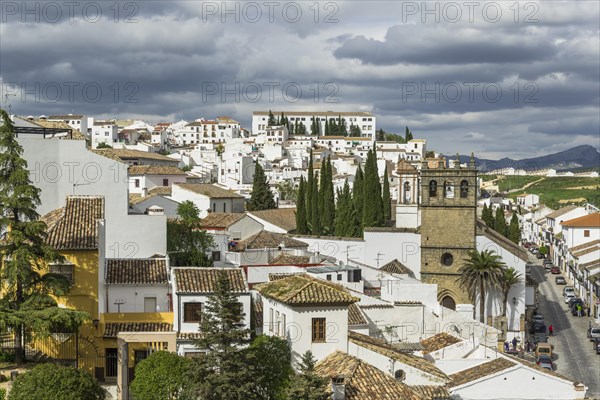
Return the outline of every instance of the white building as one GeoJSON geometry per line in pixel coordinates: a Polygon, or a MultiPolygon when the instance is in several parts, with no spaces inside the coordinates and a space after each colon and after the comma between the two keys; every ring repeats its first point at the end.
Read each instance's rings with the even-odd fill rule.
{"type": "Polygon", "coordinates": [[[562,229],[562,237],[566,245],[569,249],[590,242],[600,240],[600,213],[593,213],[576,218],[564,221],[561,223],[562,229]]]}
{"type": "Polygon", "coordinates": [[[52,115],[48,116],[47,121],[62,121],[68,125],[72,128],[80,131],[83,135],[88,136],[88,117],[81,115],[68,114],[66,115],[52,115]]]}
{"type": "Polygon", "coordinates": [[[217,117],[216,120],[207,120],[202,118],[190,123],[175,133],[178,145],[186,145],[202,143],[206,144],[209,143],[225,143],[229,140],[240,137],[240,126],[239,122],[234,120],[229,117],[217,117]]]}
{"type": "Polygon", "coordinates": [[[250,329],[251,309],[251,298],[247,283],[242,269],[235,268],[216,268],[172,267],[171,272],[171,277],[173,297],[173,306],[174,318],[173,329],[178,333],[177,348],[178,354],[183,355],[199,352],[194,343],[194,339],[198,338],[199,325],[206,303],[216,291],[220,274],[226,274],[231,286],[231,292],[236,296],[243,315],[240,322],[245,328],[250,329]]]}
{"type": "Polygon", "coordinates": [[[516,199],[517,205],[519,205],[522,207],[527,207],[527,208],[535,206],[539,204],[539,196],[535,194],[521,194],[523,195],[518,195],[516,199]]]}
{"type": "Polygon", "coordinates": [[[245,202],[244,197],[232,191],[225,189],[213,184],[191,184],[175,183],[172,187],[172,192],[171,197],[176,201],[180,203],[188,200],[193,202],[200,211],[200,218],[206,217],[209,212],[236,213],[244,212],[245,202]]]}
{"type": "Polygon", "coordinates": [[[105,259],[106,264],[105,271],[105,288],[107,295],[107,313],[147,313],[172,312],[169,297],[171,290],[168,279],[168,261],[164,258],[149,258],[143,259],[133,258],[105,259]]]}
{"type": "MultiPolygon", "coordinates": [[[[288,118],[290,125],[298,122],[298,124],[302,123],[306,128],[307,133],[311,132],[310,128],[312,123],[313,116],[318,123],[320,128],[318,135],[325,135],[325,125],[326,119],[337,122],[338,118],[344,119],[348,132],[352,125],[360,127],[361,137],[365,137],[374,139],[376,130],[376,118],[371,112],[338,112],[330,111],[324,112],[320,111],[273,111],[272,113],[276,119],[282,115],[288,118]]],[[[268,126],[269,111],[254,111],[252,122],[252,134],[256,135],[265,133],[268,126]]]]}
{"type": "Polygon", "coordinates": [[[91,129],[91,143],[92,149],[96,149],[100,143],[104,143],[107,145],[111,146],[118,141],[118,127],[114,121],[95,121],[91,129]]]}
{"type": "Polygon", "coordinates": [[[137,165],[129,167],[129,193],[147,195],[152,188],[159,187],[168,187],[175,183],[185,183],[187,174],[176,167],[171,166],[149,165],[137,165]]]}

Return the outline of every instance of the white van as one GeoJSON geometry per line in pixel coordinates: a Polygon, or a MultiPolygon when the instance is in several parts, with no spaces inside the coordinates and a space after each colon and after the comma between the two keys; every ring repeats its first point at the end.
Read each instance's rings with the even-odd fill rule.
{"type": "Polygon", "coordinates": [[[565,286],[563,289],[563,296],[566,296],[568,294],[572,294],[573,296],[575,295],[575,291],[573,286],[565,286]]]}

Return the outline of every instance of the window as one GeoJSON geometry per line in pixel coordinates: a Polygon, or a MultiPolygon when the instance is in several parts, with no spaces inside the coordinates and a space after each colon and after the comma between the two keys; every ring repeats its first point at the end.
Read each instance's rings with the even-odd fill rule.
{"type": "Polygon", "coordinates": [[[202,303],[196,302],[189,302],[184,304],[184,322],[190,322],[192,323],[201,322],[201,315],[202,303]]]}
{"type": "Polygon", "coordinates": [[[155,297],[145,297],[144,300],[144,312],[147,313],[155,313],[157,310],[157,298],[155,297]]]}
{"type": "Polygon", "coordinates": [[[337,274],[337,280],[340,281],[342,280],[342,274],[337,274]]]}
{"type": "Polygon", "coordinates": [[[112,377],[116,378],[117,376],[118,348],[106,348],[105,353],[105,370],[106,368],[105,375],[107,377],[112,377]]]}
{"type": "Polygon", "coordinates": [[[327,274],[326,276],[326,280],[331,281],[332,279],[332,278],[331,274],[327,274]]]}
{"type": "Polygon", "coordinates": [[[169,181],[166,177],[164,180],[163,178],[163,186],[169,186],[169,181]]]}
{"type": "Polygon", "coordinates": [[[584,230],[584,237],[590,237],[590,230],[584,230]]]}
{"type": "Polygon", "coordinates": [[[225,202],[223,205],[223,212],[226,213],[227,212],[226,208],[227,204],[225,202]]]}
{"type": "Polygon", "coordinates": [[[139,188],[140,186],[140,181],[139,179],[135,179],[135,180],[134,184],[136,188],[139,188]]]}
{"type": "Polygon", "coordinates": [[[139,363],[147,358],[149,354],[149,351],[147,350],[135,350],[134,355],[135,365],[139,364],[139,363]]]}
{"type": "Polygon", "coordinates": [[[50,273],[57,274],[64,276],[72,285],[74,281],[74,266],[71,264],[53,264],[51,265],[50,266],[50,273]]]}
{"type": "Polygon", "coordinates": [[[431,180],[429,183],[429,196],[432,197],[437,197],[437,183],[435,180],[431,180]]]}
{"type": "Polygon", "coordinates": [[[462,180],[460,184],[460,194],[461,198],[467,198],[469,193],[469,186],[468,181],[464,180],[462,180]]]}
{"type": "Polygon", "coordinates": [[[444,253],[442,256],[441,260],[443,265],[447,266],[451,266],[453,263],[453,258],[452,254],[448,253],[444,253]]]}
{"type": "Polygon", "coordinates": [[[213,207],[212,208],[213,212],[216,212],[216,203],[213,203],[213,207]]]}
{"type": "Polygon", "coordinates": [[[212,257],[213,261],[221,261],[221,252],[219,251],[212,251],[212,257]]]}
{"type": "Polygon", "coordinates": [[[326,342],[326,318],[312,318],[312,342],[326,342]]]}
{"type": "Polygon", "coordinates": [[[444,183],[444,194],[446,198],[454,198],[454,194],[452,182],[446,181],[444,183]]]}

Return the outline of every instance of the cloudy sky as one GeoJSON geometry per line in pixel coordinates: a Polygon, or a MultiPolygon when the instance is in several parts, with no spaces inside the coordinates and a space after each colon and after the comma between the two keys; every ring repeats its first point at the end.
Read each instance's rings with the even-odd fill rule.
{"type": "Polygon", "coordinates": [[[131,1],[29,2],[0,2],[0,105],[19,115],[81,113],[99,118],[139,118],[153,122],[230,115],[249,128],[252,110],[296,110],[372,111],[377,117],[377,126],[391,132],[402,132],[407,124],[416,137],[428,139],[428,147],[447,154],[476,152],[479,157],[530,157],[559,151],[584,143],[600,148],[600,14],[598,1],[488,2],[336,1],[267,2],[131,1]]]}

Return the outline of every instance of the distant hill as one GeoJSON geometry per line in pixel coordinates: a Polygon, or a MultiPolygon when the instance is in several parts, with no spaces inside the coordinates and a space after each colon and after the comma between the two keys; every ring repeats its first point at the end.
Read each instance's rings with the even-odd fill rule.
{"type": "MultiPolygon", "coordinates": [[[[499,169],[512,167],[516,169],[523,169],[527,171],[542,169],[571,170],[589,168],[600,168],[600,153],[592,145],[582,145],[560,152],[538,157],[519,160],[514,160],[510,158],[503,158],[499,160],[482,159],[476,158],[476,164],[480,172],[484,172],[499,169]]],[[[470,158],[469,156],[460,156],[461,162],[468,162],[470,158]]]]}

